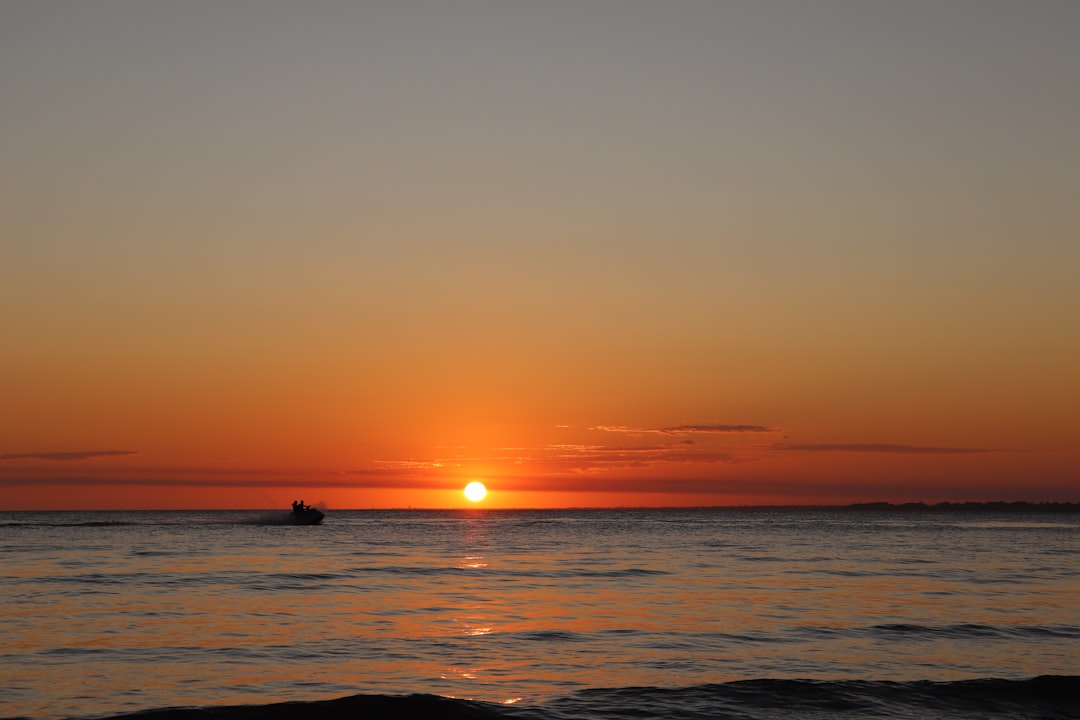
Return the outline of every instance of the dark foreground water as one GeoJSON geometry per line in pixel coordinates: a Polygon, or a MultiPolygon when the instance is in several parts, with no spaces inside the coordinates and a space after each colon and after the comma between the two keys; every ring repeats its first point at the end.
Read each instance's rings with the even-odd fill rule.
{"type": "Polygon", "coordinates": [[[161,718],[427,717],[456,718],[1080,718],[1080,515],[731,510],[609,511],[333,512],[317,528],[274,525],[274,516],[246,512],[0,513],[0,716],[49,719],[133,714],[161,718]]]}

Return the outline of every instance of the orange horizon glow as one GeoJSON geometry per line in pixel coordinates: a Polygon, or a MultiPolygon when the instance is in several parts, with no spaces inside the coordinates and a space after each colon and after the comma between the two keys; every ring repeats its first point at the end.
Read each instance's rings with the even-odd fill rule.
{"type": "MultiPolygon", "coordinates": [[[[464,421],[439,426],[425,449],[418,431],[394,458],[387,449],[368,448],[369,458],[350,461],[350,454],[338,452],[338,467],[298,464],[307,452],[334,456],[332,443],[314,443],[300,454],[284,440],[250,449],[266,456],[257,466],[242,458],[195,463],[163,445],[156,450],[88,449],[54,452],[22,452],[0,455],[0,481],[7,509],[236,509],[285,508],[297,497],[331,508],[516,508],[843,505],[857,502],[1080,501],[1080,492],[1070,465],[1075,456],[1029,441],[1026,451],[1004,437],[996,442],[876,442],[863,435],[858,442],[823,441],[822,433],[766,422],[574,425],[561,422],[527,432],[523,425],[481,425],[464,421]],[[479,505],[461,493],[466,483],[480,479],[489,491],[479,505]]],[[[241,438],[243,428],[231,428],[229,434],[241,438]]]]}
{"type": "Polygon", "coordinates": [[[1017,486],[1012,477],[1033,467],[1032,459],[1023,453],[992,453],[963,448],[869,444],[740,448],[738,462],[714,446],[693,449],[700,462],[673,462],[668,454],[682,452],[682,441],[671,439],[668,445],[650,438],[648,444],[619,442],[618,447],[602,451],[594,444],[584,449],[561,444],[546,458],[521,455],[501,467],[489,458],[482,462],[410,461],[405,466],[351,471],[259,471],[148,467],[126,455],[127,468],[112,456],[90,459],[7,458],[0,465],[0,481],[6,488],[8,510],[119,509],[281,509],[297,498],[330,509],[449,509],[460,508],[529,509],[625,507],[825,506],[867,502],[940,502],[991,501],[1078,502],[1080,495],[1067,479],[1055,487],[1052,464],[1039,473],[1045,482],[1017,486]],[[468,480],[482,477],[487,491],[481,502],[469,500],[462,490],[468,480]],[[650,453],[662,458],[653,463],[641,462],[650,453]],[[876,476],[875,483],[860,482],[861,477],[876,476]]]}
{"type": "Polygon", "coordinates": [[[1025,501],[1034,502],[1078,502],[1080,495],[1065,456],[1055,453],[948,444],[872,442],[803,442],[796,432],[765,423],[712,423],[659,425],[559,425],[547,428],[531,442],[511,436],[506,428],[487,429],[456,440],[439,439],[426,454],[412,448],[408,456],[364,462],[334,468],[296,467],[288,457],[252,469],[239,461],[193,466],[161,453],[119,450],[13,453],[0,456],[0,486],[5,489],[7,509],[283,509],[298,497],[327,508],[492,508],[661,507],[844,505],[859,502],[1025,501]],[[480,504],[468,499],[461,488],[480,477],[488,492],[480,504]]]}

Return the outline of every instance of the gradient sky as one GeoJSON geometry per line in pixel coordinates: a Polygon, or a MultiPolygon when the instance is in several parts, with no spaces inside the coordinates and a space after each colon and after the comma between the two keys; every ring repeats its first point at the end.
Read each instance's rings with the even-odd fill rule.
{"type": "Polygon", "coordinates": [[[1065,1],[638,2],[627,0],[168,3],[4,1],[0,7],[0,480],[4,508],[285,507],[296,497],[337,507],[458,507],[469,479],[488,483],[488,507],[830,503],[870,500],[1080,500],[1080,3],[1065,1]]]}

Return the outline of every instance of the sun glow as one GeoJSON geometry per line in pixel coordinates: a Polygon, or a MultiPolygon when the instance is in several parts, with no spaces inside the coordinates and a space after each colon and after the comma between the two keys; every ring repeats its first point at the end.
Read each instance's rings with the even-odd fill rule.
{"type": "Polygon", "coordinates": [[[465,497],[472,502],[478,502],[486,496],[487,490],[483,483],[476,481],[474,481],[467,484],[464,490],[465,497]]]}

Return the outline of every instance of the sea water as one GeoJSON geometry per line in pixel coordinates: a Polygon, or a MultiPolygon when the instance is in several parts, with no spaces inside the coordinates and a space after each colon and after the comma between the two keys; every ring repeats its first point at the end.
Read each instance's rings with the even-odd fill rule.
{"type": "Polygon", "coordinates": [[[328,700],[428,703],[420,714],[467,717],[1080,717],[1080,516],[1073,514],[734,509],[688,510],[460,511],[329,511],[322,526],[279,525],[279,516],[253,511],[0,513],[0,715],[40,719],[101,716],[171,707],[303,703],[279,707],[328,712],[328,700]]]}

